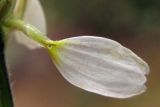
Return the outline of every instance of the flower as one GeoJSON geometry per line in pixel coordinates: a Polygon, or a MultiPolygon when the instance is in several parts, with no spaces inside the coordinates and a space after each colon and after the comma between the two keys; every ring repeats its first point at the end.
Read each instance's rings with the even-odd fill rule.
{"type": "Polygon", "coordinates": [[[118,42],[105,38],[93,36],[81,36],[77,37],[74,37],[55,42],[50,42],[50,44],[48,48],[50,54],[56,66],[64,78],[72,84],[87,91],[88,91],[99,94],[104,96],[108,96],[118,98],[125,98],[133,96],[140,94],[144,92],[146,88],[144,84],[146,82],[146,78],[145,75],[149,73],[149,66],[140,58],[136,55],[130,50],[119,44],[118,42]]]}
{"type": "MultiPolygon", "coordinates": [[[[146,83],[146,76],[149,72],[149,68],[148,64],[130,50],[123,46],[117,42],[106,38],[94,36],[82,36],[69,38],[58,41],[52,41],[33,26],[31,25],[32,24],[36,26],[37,22],[36,18],[41,14],[43,16],[42,11],[33,17],[33,23],[30,19],[30,13],[34,6],[32,5],[28,11],[28,15],[27,15],[25,20],[25,14],[27,14],[27,8],[24,14],[24,21],[16,18],[9,18],[5,20],[4,26],[8,28],[22,31],[27,37],[23,35],[16,33],[16,40],[20,43],[24,44],[30,48],[35,49],[39,43],[43,47],[47,49],[53,61],[60,72],[64,78],[72,84],[87,91],[99,94],[105,96],[113,97],[118,98],[126,98],[141,94],[146,90],[145,81],[146,83]],[[25,23],[28,19],[29,23],[25,23]]],[[[27,3],[39,3],[32,0],[27,3]]],[[[37,4],[37,5],[41,11],[41,7],[37,4]]]]}
{"type": "MultiPolygon", "coordinates": [[[[46,34],[46,25],[45,16],[42,8],[40,4],[39,0],[17,0],[15,9],[14,10],[14,16],[18,18],[20,18],[26,22],[33,25],[37,28],[43,33],[46,34]]],[[[29,49],[35,49],[41,47],[41,46],[31,39],[26,36],[26,35],[19,31],[15,31],[15,30],[9,34],[7,38],[5,53],[7,66],[10,72],[10,69],[14,69],[15,66],[24,54],[21,47],[17,44],[21,44],[25,46],[29,49]]]]}
{"type": "MultiPolygon", "coordinates": [[[[25,22],[34,26],[39,29],[42,33],[46,34],[46,22],[44,13],[40,3],[39,0],[17,0],[16,9],[15,7],[14,14],[16,16],[18,16],[21,17],[25,22]],[[20,13],[19,9],[20,10],[24,13],[20,13]],[[24,6],[21,4],[24,3],[24,6]],[[20,9],[21,7],[23,9],[20,9]],[[19,16],[19,15],[19,14],[21,15],[19,16]]],[[[30,39],[27,37],[21,32],[15,32],[14,30],[14,34],[18,43],[20,43],[26,46],[30,49],[35,49],[41,47],[41,46],[31,39],[30,39]]]]}

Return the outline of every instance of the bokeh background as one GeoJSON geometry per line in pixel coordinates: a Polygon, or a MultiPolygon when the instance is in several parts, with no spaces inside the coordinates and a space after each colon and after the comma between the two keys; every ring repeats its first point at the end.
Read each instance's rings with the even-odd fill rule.
{"type": "Polygon", "coordinates": [[[48,33],[49,37],[55,40],[63,39],[67,37],[83,35],[93,35],[100,36],[112,39],[117,41],[124,45],[132,50],[146,61],[150,65],[151,73],[147,76],[148,80],[146,84],[148,88],[144,94],[130,98],[126,99],[118,99],[106,97],[87,92],[80,89],[74,86],[69,83],[63,78],[55,67],[50,58],[46,50],[42,49],[30,50],[25,47],[19,45],[24,53],[18,56],[22,56],[18,63],[14,69],[12,69],[13,73],[13,91],[15,102],[16,107],[160,107],[160,40],[160,0],[40,0],[44,9],[46,16],[47,21],[48,33]]]}

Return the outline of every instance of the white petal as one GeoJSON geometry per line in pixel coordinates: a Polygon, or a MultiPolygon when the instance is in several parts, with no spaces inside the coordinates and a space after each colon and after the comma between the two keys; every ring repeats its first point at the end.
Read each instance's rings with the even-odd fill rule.
{"type": "MultiPolygon", "coordinates": [[[[40,47],[40,45],[39,45],[32,40],[27,37],[22,33],[17,31],[13,31],[7,38],[7,41],[5,51],[5,57],[8,70],[9,71],[14,69],[18,62],[20,62],[21,57],[25,57],[23,56],[25,55],[23,51],[24,51],[24,47],[20,46],[22,45],[17,44],[17,42],[22,44],[30,49],[35,49],[40,47]]],[[[43,33],[46,34],[46,26],[45,17],[41,6],[39,0],[27,0],[27,4],[26,9],[24,15],[24,21],[33,25],[37,28],[43,33]]],[[[21,0],[17,0],[18,3],[21,0]]],[[[16,12],[18,10],[15,10],[15,11],[16,12]]],[[[15,8],[17,9],[19,8],[15,8]]]]}
{"type": "Polygon", "coordinates": [[[58,63],[54,61],[58,69],[65,79],[66,79],[72,84],[87,91],[88,91],[99,94],[105,96],[107,96],[119,98],[125,98],[140,94],[145,91],[146,87],[145,88],[144,84],[146,80],[145,74],[149,74],[149,68],[147,64],[140,58],[131,51],[118,43],[112,40],[100,37],[86,36],[82,36],[80,37],[75,37],[63,40],[61,40],[65,42],[65,45],[56,49],[59,58],[59,62],[58,63]]]}
{"type": "MultiPolygon", "coordinates": [[[[40,4],[39,0],[27,0],[26,10],[24,12],[24,16],[23,20],[27,23],[31,24],[41,31],[42,33],[46,34],[46,27],[45,16],[43,12],[43,10],[40,4]]],[[[41,47],[41,46],[34,41],[24,35],[23,33],[16,31],[14,35],[15,35],[18,42],[25,45],[26,46],[31,49],[33,49],[41,47]]]]}

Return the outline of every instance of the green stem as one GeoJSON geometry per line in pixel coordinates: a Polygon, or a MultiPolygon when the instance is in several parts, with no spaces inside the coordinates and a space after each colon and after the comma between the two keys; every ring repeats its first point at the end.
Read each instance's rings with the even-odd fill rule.
{"type": "Polygon", "coordinates": [[[37,42],[43,46],[45,46],[49,43],[46,41],[50,40],[45,36],[37,29],[33,26],[24,22],[25,21],[20,20],[16,18],[10,17],[12,18],[8,18],[4,23],[4,26],[11,29],[19,30],[26,34],[27,36],[28,37],[37,42]]]}
{"type": "Polygon", "coordinates": [[[0,107],[13,107],[13,103],[11,91],[10,87],[9,80],[6,67],[5,63],[4,54],[4,49],[3,34],[1,29],[0,34],[0,107]]]}
{"type": "Polygon", "coordinates": [[[0,5],[0,107],[12,107],[14,106],[12,96],[11,90],[9,82],[9,79],[5,63],[4,48],[5,47],[4,44],[4,33],[2,29],[2,24],[5,19],[12,13],[16,0],[1,0],[0,5]]]}

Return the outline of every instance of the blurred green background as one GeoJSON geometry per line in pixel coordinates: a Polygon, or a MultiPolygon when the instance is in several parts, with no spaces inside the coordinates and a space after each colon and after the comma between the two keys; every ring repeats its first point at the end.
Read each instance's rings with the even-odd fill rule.
{"type": "Polygon", "coordinates": [[[113,39],[119,42],[132,50],[146,61],[150,66],[151,71],[149,76],[147,76],[148,80],[146,84],[148,88],[144,94],[134,97],[127,99],[118,99],[100,96],[95,94],[84,91],[72,85],[65,80],[64,79],[57,70],[51,60],[47,52],[42,49],[31,51],[24,47],[23,52],[24,50],[25,54],[22,59],[19,63],[14,70],[14,79],[13,92],[14,94],[16,107],[160,107],[160,50],[160,0],[40,0],[44,9],[46,15],[48,31],[48,35],[54,40],[58,40],[64,38],[73,36],[86,35],[93,35],[105,37],[113,39]]]}

